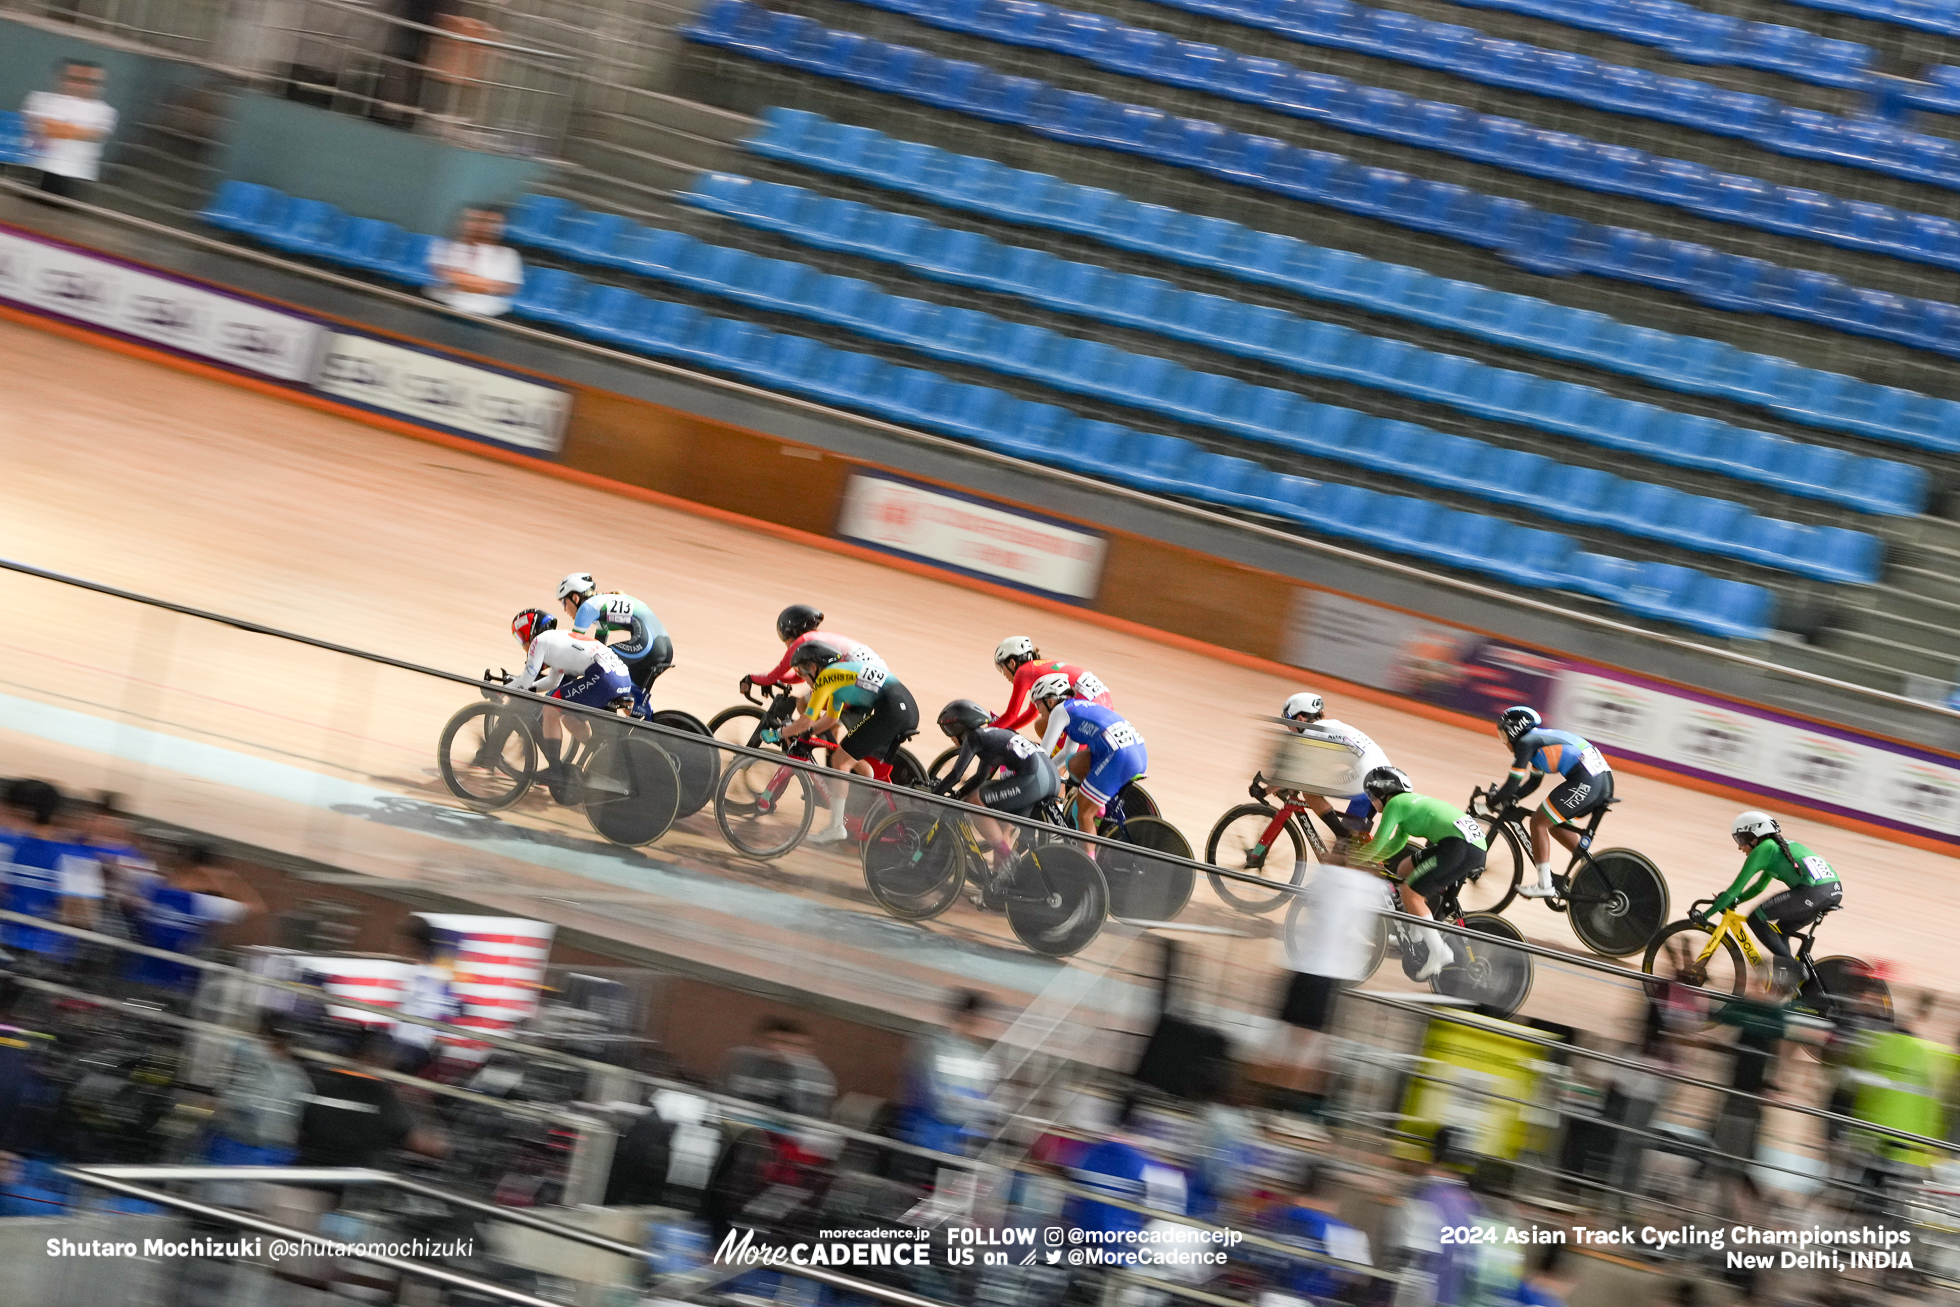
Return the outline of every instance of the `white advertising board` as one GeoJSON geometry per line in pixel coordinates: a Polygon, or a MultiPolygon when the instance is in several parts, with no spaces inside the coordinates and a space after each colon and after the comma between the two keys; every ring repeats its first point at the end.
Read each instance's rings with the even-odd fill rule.
{"type": "Polygon", "coordinates": [[[330,338],[313,385],[317,390],[385,413],[526,450],[555,454],[560,450],[571,397],[566,390],[429,352],[350,332],[334,332],[330,338]]]}
{"type": "Polygon", "coordinates": [[[324,328],[309,318],[8,230],[0,230],[0,299],[279,380],[303,382],[311,377],[324,328]]]}
{"type": "Polygon", "coordinates": [[[1073,602],[1085,601],[1095,595],[1106,550],[1104,538],[1053,520],[885,476],[856,473],[847,487],[837,532],[846,539],[1073,602]]]}

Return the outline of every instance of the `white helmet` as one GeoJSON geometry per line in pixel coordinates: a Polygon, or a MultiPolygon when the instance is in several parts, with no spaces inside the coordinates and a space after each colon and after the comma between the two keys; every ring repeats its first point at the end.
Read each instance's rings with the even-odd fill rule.
{"type": "Polygon", "coordinates": [[[1738,840],[1747,837],[1753,840],[1760,840],[1780,833],[1780,825],[1774,817],[1758,810],[1748,810],[1737,815],[1732,824],[1732,837],[1738,840]]]}
{"type": "Polygon", "coordinates": [[[582,597],[595,593],[597,588],[596,582],[590,573],[576,572],[567,575],[560,582],[557,588],[557,597],[560,602],[573,597],[582,597]]]}
{"type": "Polygon", "coordinates": [[[1036,679],[1030,689],[1030,700],[1038,702],[1046,700],[1067,698],[1071,689],[1070,677],[1063,673],[1048,673],[1036,679]]]}
{"type": "Polygon", "coordinates": [[[1293,695],[1285,702],[1281,715],[1290,720],[1304,714],[1310,722],[1319,720],[1324,715],[1324,704],[1321,696],[1311,692],[1301,692],[1293,695]]]}
{"type": "Polygon", "coordinates": [[[1010,659],[1020,657],[1034,657],[1037,653],[1036,647],[1032,639],[1026,636],[1011,636],[999,642],[994,653],[994,661],[997,666],[1003,665],[1010,659]]]}

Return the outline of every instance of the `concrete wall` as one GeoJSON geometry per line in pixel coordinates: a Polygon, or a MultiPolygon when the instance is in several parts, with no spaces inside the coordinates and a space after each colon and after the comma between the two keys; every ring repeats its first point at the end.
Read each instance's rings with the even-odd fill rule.
{"type": "Polygon", "coordinates": [[[226,147],[218,162],[224,178],[268,185],[297,196],[328,201],[351,213],[391,221],[415,232],[448,232],[458,211],[469,204],[504,204],[531,187],[548,170],[538,162],[471,150],[329,110],[262,95],[236,95],[223,138],[226,147]]]}

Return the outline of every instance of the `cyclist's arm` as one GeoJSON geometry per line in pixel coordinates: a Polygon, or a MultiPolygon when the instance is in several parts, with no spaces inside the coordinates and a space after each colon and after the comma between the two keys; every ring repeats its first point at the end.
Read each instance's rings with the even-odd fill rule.
{"type": "Polygon", "coordinates": [[[1712,911],[1719,913],[1727,910],[1735,904],[1753,899],[1770,883],[1774,876],[1773,863],[1781,857],[1772,841],[1764,840],[1746,858],[1742,868],[1729,887],[1714,899],[1712,911]]]}
{"type": "Polygon", "coordinates": [[[528,654],[525,666],[512,683],[516,689],[539,692],[554,688],[559,677],[557,673],[550,671],[545,664],[545,651],[540,642],[534,640],[528,654]]]}
{"type": "Polygon", "coordinates": [[[1008,704],[992,721],[992,725],[1011,731],[1019,731],[1035,721],[1038,712],[1028,693],[1033,683],[1032,678],[1025,678],[1017,672],[1013,682],[1008,704]]]}
{"type": "Polygon", "coordinates": [[[1042,746],[1051,756],[1055,754],[1066,737],[1065,733],[1069,720],[1068,708],[1065,702],[1050,714],[1046,731],[1043,737],[1042,746]]]}
{"type": "Polygon", "coordinates": [[[783,656],[774,669],[767,673],[751,676],[750,680],[757,685],[765,686],[800,683],[802,679],[791,667],[791,660],[801,639],[786,646],[783,656]]]}
{"type": "Polygon", "coordinates": [[[605,606],[597,595],[581,604],[574,615],[571,632],[575,637],[594,638],[601,638],[605,606]]]}
{"type": "MultiPolygon", "coordinates": [[[[954,793],[962,775],[975,756],[971,733],[961,745],[955,759],[935,786],[935,791],[942,794],[954,793]]],[[[984,773],[984,767],[980,776],[976,776],[974,783],[959,793],[958,797],[963,797],[976,787],[984,773]]]]}
{"type": "Polygon", "coordinates": [[[1400,805],[1394,798],[1382,809],[1379,828],[1373,837],[1354,851],[1353,857],[1359,861],[1385,863],[1408,845],[1409,835],[1402,830],[1400,805]]]}

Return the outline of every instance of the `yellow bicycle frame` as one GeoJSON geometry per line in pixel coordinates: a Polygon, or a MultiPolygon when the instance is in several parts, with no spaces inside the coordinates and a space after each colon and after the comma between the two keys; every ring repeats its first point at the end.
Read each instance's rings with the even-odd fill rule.
{"type": "Polygon", "coordinates": [[[1746,918],[1732,908],[1725,911],[1705,947],[1697,957],[1697,963],[1704,967],[1712,959],[1725,937],[1734,936],[1746,959],[1752,966],[1759,967],[1766,965],[1766,959],[1756,944],[1752,934],[1746,927],[1746,918]]]}

